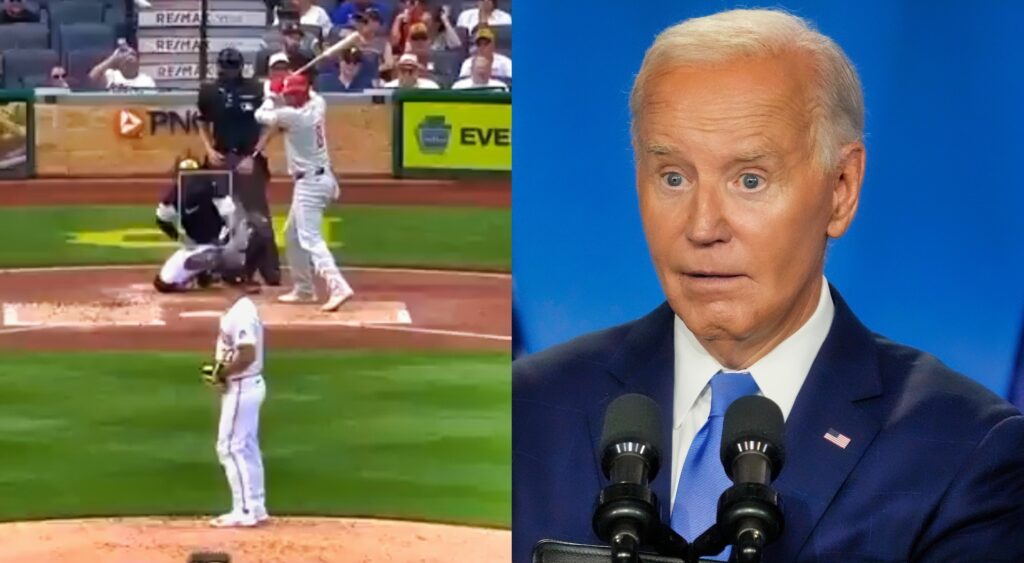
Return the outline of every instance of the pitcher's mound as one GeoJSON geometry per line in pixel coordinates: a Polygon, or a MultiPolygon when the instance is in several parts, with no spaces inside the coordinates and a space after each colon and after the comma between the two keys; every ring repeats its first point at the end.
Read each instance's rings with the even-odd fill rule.
{"type": "Polygon", "coordinates": [[[0,523],[0,562],[30,562],[47,561],[121,563],[187,563],[191,554],[197,552],[224,552],[230,554],[232,563],[389,562],[509,561],[511,557],[511,533],[506,531],[436,524],[364,519],[302,518],[276,518],[255,528],[241,529],[215,529],[208,527],[207,521],[193,518],[159,518],[155,517],[0,523]]]}

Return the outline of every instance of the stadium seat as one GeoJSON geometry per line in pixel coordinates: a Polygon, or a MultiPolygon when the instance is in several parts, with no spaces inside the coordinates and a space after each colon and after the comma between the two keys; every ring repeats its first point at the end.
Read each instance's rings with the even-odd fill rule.
{"type": "Polygon", "coordinates": [[[64,60],[69,76],[79,83],[84,84],[88,82],[88,73],[95,65],[109,56],[111,52],[109,49],[78,49],[64,53],[64,60]]]}
{"type": "Polygon", "coordinates": [[[114,4],[105,7],[103,18],[103,23],[111,24],[114,25],[126,23],[126,11],[124,5],[114,4]]]}
{"type": "Polygon", "coordinates": [[[5,52],[15,49],[49,49],[49,28],[43,23],[16,23],[3,25],[0,35],[0,52],[5,52]]]}
{"type": "Polygon", "coordinates": [[[333,73],[322,73],[317,76],[314,85],[314,90],[319,93],[341,92],[341,90],[337,75],[333,73]]]}
{"type": "Polygon", "coordinates": [[[65,53],[82,49],[103,49],[112,50],[115,45],[115,32],[113,26],[99,23],[61,24],[57,37],[57,44],[60,52],[65,53]]]}
{"type": "Polygon", "coordinates": [[[32,89],[45,86],[49,78],[49,74],[33,74],[20,77],[20,87],[23,88],[32,89]]]}
{"type": "Polygon", "coordinates": [[[50,15],[51,25],[55,26],[59,25],[89,23],[102,23],[103,19],[105,7],[102,2],[90,0],[68,0],[58,3],[51,3],[48,8],[50,15]]]}
{"type": "Polygon", "coordinates": [[[449,86],[458,78],[461,65],[466,56],[460,51],[433,51],[434,74],[449,86]]]}
{"type": "Polygon", "coordinates": [[[495,49],[499,52],[511,56],[512,50],[512,40],[513,34],[511,25],[507,25],[505,26],[494,26],[491,29],[495,36],[495,49]]]}
{"type": "Polygon", "coordinates": [[[268,75],[269,57],[278,50],[268,49],[265,48],[260,50],[256,55],[254,66],[254,75],[257,77],[264,77],[268,75]]]}
{"type": "Polygon", "coordinates": [[[60,63],[59,57],[56,51],[49,49],[18,49],[3,52],[3,71],[4,83],[9,87],[17,87],[23,77],[35,75],[42,73],[48,73],[50,69],[60,63]]]}

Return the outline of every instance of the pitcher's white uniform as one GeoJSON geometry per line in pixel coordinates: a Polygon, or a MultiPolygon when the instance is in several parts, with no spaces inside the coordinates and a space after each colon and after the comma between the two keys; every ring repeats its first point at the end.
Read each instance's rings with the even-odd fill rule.
{"type": "Polygon", "coordinates": [[[351,296],[353,291],[340,272],[320,230],[325,208],[338,197],[340,190],[331,167],[325,131],[326,104],[323,98],[311,91],[307,102],[300,107],[280,106],[276,96],[269,97],[255,113],[256,120],[265,125],[281,127],[284,131],[288,170],[295,180],[292,204],[285,226],[287,258],[291,271],[294,287],[290,301],[311,300],[315,298],[313,272],[324,278],[333,298],[351,296]]]}
{"type": "Polygon", "coordinates": [[[225,471],[232,495],[232,510],[227,517],[242,525],[251,525],[268,518],[265,504],[264,471],[258,439],[259,413],[266,394],[266,387],[262,373],[264,357],[264,333],[257,307],[250,298],[243,296],[235,302],[220,319],[220,331],[216,346],[215,358],[223,362],[237,353],[239,345],[249,344],[255,347],[254,361],[245,371],[230,378],[221,400],[221,411],[216,448],[217,455],[225,471]]]}

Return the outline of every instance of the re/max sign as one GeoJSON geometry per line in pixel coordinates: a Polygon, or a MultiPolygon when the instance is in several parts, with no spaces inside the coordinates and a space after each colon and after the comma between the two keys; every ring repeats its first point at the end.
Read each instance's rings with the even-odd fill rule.
{"type": "Polygon", "coordinates": [[[470,146],[480,146],[484,147],[489,146],[506,147],[511,146],[511,128],[490,128],[464,127],[460,129],[460,144],[470,146]]]}

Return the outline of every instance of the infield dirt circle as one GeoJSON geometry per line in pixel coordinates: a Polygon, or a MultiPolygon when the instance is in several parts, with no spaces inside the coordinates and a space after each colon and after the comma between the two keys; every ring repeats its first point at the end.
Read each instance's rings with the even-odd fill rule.
{"type": "Polygon", "coordinates": [[[257,562],[275,563],[350,562],[448,562],[452,561],[497,562],[511,560],[511,532],[438,524],[379,520],[311,518],[276,518],[255,528],[241,529],[211,529],[204,520],[177,518],[120,518],[114,519],[64,520],[0,524],[0,562],[32,562],[45,561],[121,563],[184,563],[196,552],[230,553],[232,563],[257,562]]]}

